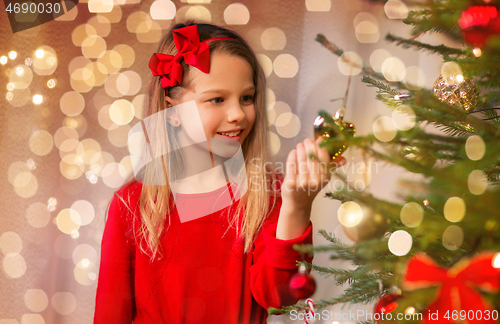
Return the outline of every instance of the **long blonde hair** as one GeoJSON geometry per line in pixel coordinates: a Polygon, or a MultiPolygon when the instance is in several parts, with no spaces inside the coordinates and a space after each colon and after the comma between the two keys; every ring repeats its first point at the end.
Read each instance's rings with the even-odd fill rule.
{"type": "MultiPolygon", "coordinates": [[[[236,231],[240,239],[244,240],[244,252],[248,253],[252,248],[256,236],[261,229],[268,215],[275,205],[276,199],[281,193],[275,189],[276,173],[268,166],[272,164],[271,158],[268,148],[267,116],[265,103],[266,81],[264,73],[258,61],[254,52],[244,39],[237,32],[212,24],[198,23],[191,20],[183,24],[177,24],[172,27],[160,42],[157,52],[172,55],[178,53],[171,33],[175,29],[197,24],[201,41],[214,37],[230,37],[237,40],[221,40],[209,42],[210,52],[218,51],[243,58],[249,63],[253,71],[253,78],[256,89],[254,100],[255,114],[255,121],[253,127],[242,145],[242,152],[245,160],[246,174],[248,181],[248,187],[246,192],[239,201],[235,213],[230,212],[233,206],[229,207],[227,215],[233,215],[232,219],[228,219],[231,226],[236,222],[236,231]],[[244,210],[243,224],[240,224],[238,215],[244,210]],[[274,197],[272,206],[270,206],[271,196],[274,197]]],[[[152,262],[161,249],[160,237],[163,230],[168,230],[171,223],[171,217],[174,207],[171,203],[170,196],[172,192],[166,174],[175,174],[167,171],[173,170],[183,165],[182,156],[169,154],[167,159],[162,158],[160,163],[151,163],[146,167],[142,189],[139,201],[140,220],[138,228],[134,227],[137,222],[133,221],[135,239],[142,252],[149,256],[152,262]],[[148,181],[156,177],[165,177],[165,185],[150,185],[148,181]],[[163,228],[168,218],[168,227],[163,228]]],[[[148,116],[155,114],[167,108],[166,104],[165,91],[161,85],[159,76],[151,76],[148,86],[148,97],[145,105],[148,116]]],[[[182,61],[184,79],[181,84],[168,89],[168,95],[174,100],[181,97],[185,91],[184,87],[189,87],[192,81],[189,77],[189,71],[193,68],[182,61]]],[[[175,134],[167,124],[165,132],[169,138],[168,142],[175,146],[175,134]]],[[[115,193],[133,215],[132,210],[129,205],[130,200],[127,201],[115,193]]],[[[124,187],[137,180],[132,177],[124,187]]],[[[177,151],[175,147],[171,147],[170,153],[177,151]]]]}

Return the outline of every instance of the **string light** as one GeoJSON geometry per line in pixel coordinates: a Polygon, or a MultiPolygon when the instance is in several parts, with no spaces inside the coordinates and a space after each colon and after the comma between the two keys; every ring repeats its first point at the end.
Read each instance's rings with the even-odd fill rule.
{"type": "Polygon", "coordinates": [[[9,58],[12,60],[14,60],[17,56],[17,52],[15,51],[10,51],[8,54],[9,58]]]}

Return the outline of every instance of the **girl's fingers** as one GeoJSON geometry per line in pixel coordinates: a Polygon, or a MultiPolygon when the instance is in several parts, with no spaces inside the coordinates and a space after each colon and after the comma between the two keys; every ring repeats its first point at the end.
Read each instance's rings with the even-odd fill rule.
{"type": "Polygon", "coordinates": [[[297,158],[298,164],[297,169],[298,167],[297,180],[297,185],[305,188],[307,185],[308,176],[309,170],[308,172],[307,158],[305,149],[304,144],[301,142],[296,145],[297,151],[297,158]]]}
{"type": "Polygon", "coordinates": [[[306,138],[303,143],[305,148],[307,160],[307,167],[309,171],[309,181],[314,178],[315,178],[318,173],[319,168],[318,167],[318,156],[315,143],[314,143],[312,139],[308,138],[306,138]]]}
{"type": "Polygon", "coordinates": [[[326,147],[320,147],[320,144],[323,140],[322,136],[317,138],[316,142],[318,155],[318,159],[320,163],[321,170],[325,170],[327,173],[330,167],[330,157],[328,151],[326,147]]]}
{"type": "Polygon", "coordinates": [[[296,182],[297,174],[297,151],[294,149],[289,152],[286,163],[286,176],[287,180],[292,181],[293,181],[292,185],[296,182]]]}

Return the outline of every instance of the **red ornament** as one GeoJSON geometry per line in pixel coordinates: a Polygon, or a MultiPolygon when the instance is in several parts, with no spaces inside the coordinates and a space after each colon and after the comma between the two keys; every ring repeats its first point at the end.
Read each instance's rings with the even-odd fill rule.
{"type": "Polygon", "coordinates": [[[469,7],[466,11],[462,12],[461,17],[457,22],[463,32],[464,38],[469,44],[476,46],[483,46],[487,39],[492,35],[499,34],[500,32],[500,8],[494,5],[478,5],[469,7]]]}
{"type": "Polygon", "coordinates": [[[295,297],[299,299],[305,299],[310,297],[315,291],[316,287],[316,283],[314,278],[308,272],[306,267],[303,263],[299,267],[299,271],[291,278],[290,285],[290,293],[295,297]]]}
{"type": "MultiPolygon", "coordinates": [[[[485,314],[492,311],[492,307],[474,288],[492,293],[500,291],[500,270],[493,267],[492,263],[496,254],[491,252],[484,252],[468,260],[463,259],[449,269],[440,267],[428,256],[424,253],[417,253],[408,261],[406,273],[403,280],[403,287],[406,291],[439,285],[436,295],[429,305],[420,324],[433,323],[450,323],[451,314],[464,311],[467,315],[469,311],[485,314]]],[[[482,323],[497,323],[493,318],[488,319],[472,317],[467,319],[469,324],[482,323]]]]}
{"type": "Polygon", "coordinates": [[[380,314],[383,313],[389,313],[393,311],[398,305],[397,301],[401,296],[397,294],[390,294],[383,297],[379,300],[375,306],[374,311],[374,313],[380,314]]]}

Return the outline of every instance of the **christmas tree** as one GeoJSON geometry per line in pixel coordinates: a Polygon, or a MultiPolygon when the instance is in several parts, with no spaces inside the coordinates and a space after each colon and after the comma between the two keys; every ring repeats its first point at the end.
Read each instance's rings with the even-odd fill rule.
{"type": "MultiPolygon", "coordinates": [[[[318,232],[331,243],[324,246],[294,246],[304,253],[330,253],[332,259],[347,260],[355,266],[354,271],[307,264],[308,268],[334,280],[338,286],[348,282],[349,286],[340,296],[314,301],[314,309],[317,313],[323,307],[338,304],[375,303],[373,318],[357,322],[428,323],[499,323],[500,301],[500,120],[498,113],[500,98],[500,5],[499,1],[431,0],[415,3],[403,23],[411,25],[413,34],[405,38],[389,34],[385,39],[405,48],[431,52],[442,57],[443,63],[440,76],[432,89],[417,89],[406,83],[390,80],[366,65],[361,66],[320,33],[315,40],[363,73],[362,81],[368,86],[377,88],[377,98],[401,116],[401,125],[390,137],[380,135],[354,136],[354,126],[343,120],[342,109],[334,117],[321,110],[315,122],[315,134],[324,137],[324,143],[334,158],[348,146],[362,149],[366,157],[394,164],[421,175],[420,180],[401,180],[405,192],[404,203],[398,204],[376,198],[366,191],[342,190],[327,193],[328,197],[343,202],[337,215],[346,233],[355,243],[350,245],[322,229],[318,232]],[[417,40],[424,33],[441,33],[463,44],[462,48],[427,44],[417,40]]],[[[269,310],[269,314],[281,314],[292,311],[312,311],[310,303],[300,302],[292,306],[269,310]]],[[[305,298],[313,292],[307,273],[302,273],[303,283],[295,290],[307,292],[300,297],[305,298]]]]}

